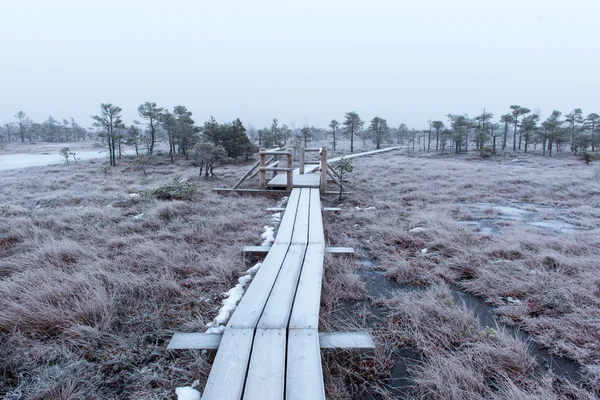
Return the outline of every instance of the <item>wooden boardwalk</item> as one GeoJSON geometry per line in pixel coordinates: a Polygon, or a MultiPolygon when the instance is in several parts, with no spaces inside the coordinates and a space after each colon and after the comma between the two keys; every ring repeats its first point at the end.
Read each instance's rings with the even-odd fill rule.
{"type": "MultiPolygon", "coordinates": [[[[296,169],[293,176],[293,188],[320,188],[320,175],[315,173],[307,174],[300,174],[296,169]]],[[[287,187],[287,179],[286,175],[280,174],[274,177],[267,183],[267,187],[287,187]]]]}
{"type": "Polygon", "coordinates": [[[294,188],[291,194],[273,245],[226,327],[203,394],[203,399],[316,399],[325,399],[321,363],[318,326],[325,243],[319,189],[294,188]]]}
{"type": "MultiPolygon", "coordinates": [[[[263,263],[227,324],[222,335],[201,333],[176,333],[169,344],[168,349],[218,349],[202,398],[206,400],[250,400],[259,399],[316,400],[325,399],[320,348],[371,349],[375,346],[370,335],[364,332],[319,333],[318,329],[324,254],[353,254],[352,248],[325,248],[320,192],[326,191],[328,174],[337,184],[335,171],[328,170],[326,147],[309,151],[320,152],[321,164],[305,164],[303,150],[299,169],[292,169],[292,153],[281,149],[261,150],[259,161],[230,189],[217,189],[232,191],[265,192],[266,187],[286,187],[290,194],[273,246],[247,246],[245,251],[268,253],[263,263]],[[245,180],[259,174],[259,189],[238,189],[245,180]],[[284,172],[266,182],[267,171],[284,172]],[[286,156],[288,167],[279,167],[278,156],[286,156]]],[[[344,156],[350,158],[394,150],[398,147],[344,156]]],[[[329,161],[340,161],[341,157],[329,161]]]]}

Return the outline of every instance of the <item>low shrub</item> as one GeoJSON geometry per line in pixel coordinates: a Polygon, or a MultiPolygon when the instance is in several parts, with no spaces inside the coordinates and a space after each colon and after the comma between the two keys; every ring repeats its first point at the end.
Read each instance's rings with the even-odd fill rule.
{"type": "Polygon", "coordinates": [[[172,182],[151,190],[150,190],[148,194],[160,200],[192,200],[196,194],[197,187],[193,184],[184,179],[177,177],[172,180],[172,182]]]}

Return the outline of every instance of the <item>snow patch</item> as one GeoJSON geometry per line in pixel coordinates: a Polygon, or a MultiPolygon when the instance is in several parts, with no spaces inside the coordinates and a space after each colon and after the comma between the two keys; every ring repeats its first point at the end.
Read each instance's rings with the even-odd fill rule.
{"type": "Polygon", "coordinates": [[[142,212],[143,213],[134,216],[133,219],[136,220],[142,219],[144,217],[144,213],[142,212]]]}
{"type": "Polygon", "coordinates": [[[245,272],[248,274],[255,274],[258,270],[261,267],[262,263],[257,263],[257,264],[250,268],[245,272]]]}
{"type": "Polygon", "coordinates": [[[361,206],[356,206],[355,209],[357,211],[372,211],[376,210],[376,208],[372,206],[367,207],[363,208],[359,207],[361,206]]]}
{"type": "Polygon", "coordinates": [[[279,209],[280,208],[286,205],[286,204],[289,199],[289,197],[287,196],[283,196],[285,197],[282,197],[278,204],[279,209]]]}
{"type": "Polygon", "coordinates": [[[510,296],[509,296],[504,299],[509,303],[514,304],[519,304],[522,302],[519,299],[513,298],[510,296]]]}
{"type": "Polygon", "coordinates": [[[427,232],[428,230],[427,228],[421,227],[417,227],[410,230],[408,231],[411,233],[418,233],[427,232]]]}
{"type": "Polygon", "coordinates": [[[206,333],[216,334],[217,333],[222,333],[225,329],[225,325],[235,310],[245,291],[245,288],[252,279],[254,274],[259,269],[261,264],[259,263],[246,271],[246,274],[238,279],[238,284],[224,294],[225,299],[224,299],[217,315],[212,322],[208,323],[206,333]]]}
{"type": "Polygon", "coordinates": [[[424,254],[428,253],[428,249],[427,248],[423,248],[422,250],[421,248],[421,254],[424,254]]]}
{"type": "Polygon", "coordinates": [[[129,199],[138,199],[140,198],[140,194],[136,193],[130,193],[129,195],[129,199]]]}
{"type": "Polygon", "coordinates": [[[176,388],[176,390],[177,400],[201,400],[201,397],[200,392],[193,387],[189,386],[185,387],[180,387],[176,388]]]}
{"type": "Polygon", "coordinates": [[[275,240],[275,227],[265,226],[264,231],[261,235],[261,237],[263,240],[262,246],[270,246],[275,240]]]}

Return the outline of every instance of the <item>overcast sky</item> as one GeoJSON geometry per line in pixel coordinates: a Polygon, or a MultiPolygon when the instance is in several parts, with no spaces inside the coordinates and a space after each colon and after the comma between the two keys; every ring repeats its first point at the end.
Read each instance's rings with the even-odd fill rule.
{"type": "Polygon", "coordinates": [[[101,0],[0,0],[0,123],[14,121],[14,114],[21,109],[38,122],[51,115],[60,120],[73,116],[82,126],[89,126],[102,101],[122,106],[125,123],[137,118],[136,108],[141,102],[152,101],[169,108],[182,103],[192,111],[198,124],[213,116],[220,122],[237,118],[258,128],[268,125],[275,116],[284,124],[326,126],[331,119],[343,120],[345,112],[355,110],[365,121],[379,115],[394,127],[403,122],[413,128],[425,128],[428,119],[443,119],[447,113],[479,114],[485,106],[497,118],[516,103],[548,115],[554,108],[566,112],[578,107],[585,113],[600,112],[600,0],[504,0],[500,1],[464,0],[302,0],[280,1],[252,0],[101,0]]]}

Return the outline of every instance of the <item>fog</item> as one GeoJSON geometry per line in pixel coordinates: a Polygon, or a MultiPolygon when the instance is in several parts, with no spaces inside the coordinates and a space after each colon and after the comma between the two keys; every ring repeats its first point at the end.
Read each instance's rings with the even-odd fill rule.
{"type": "Polygon", "coordinates": [[[479,114],[484,107],[498,116],[509,111],[510,104],[520,104],[547,116],[554,108],[567,112],[579,106],[586,113],[599,111],[597,98],[600,87],[597,40],[600,36],[599,5],[597,1],[513,0],[494,3],[468,0],[447,1],[357,1],[353,0],[249,1],[61,0],[4,0],[0,8],[0,45],[3,51],[0,66],[0,123],[14,121],[15,111],[22,110],[34,120],[74,117],[83,126],[91,125],[90,115],[97,113],[102,101],[122,106],[125,123],[137,118],[136,107],[144,101],[155,101],[161,106],[186,105],[199,123],[213,115],[220,121],[238,118],[257,127],[266,126],[274,116],[285,124],[325,126],[333,118],[341,120],[345,112],[355,110],[367,121],[376,115],[387,119],[391,127],[403,122],[412,127],[425,128],[428,119],[444,119],[447,113],[479,114]]]}

